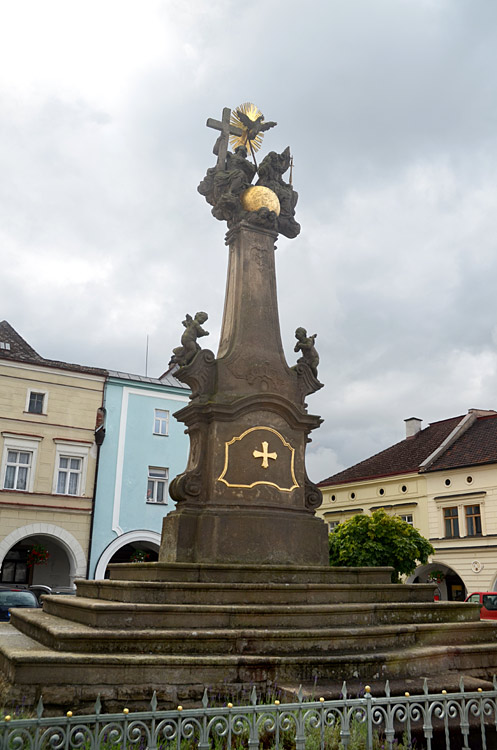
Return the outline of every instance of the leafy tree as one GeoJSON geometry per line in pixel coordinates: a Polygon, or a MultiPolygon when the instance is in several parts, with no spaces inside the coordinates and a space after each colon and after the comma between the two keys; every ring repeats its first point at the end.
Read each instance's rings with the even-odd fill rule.
{"type": "Polygon", "coordinates": [[[330,566],[393,566],[392,582],[398,582],[400,574],[409,575],[415,568],[417,563],[426,564],[429,555],[434,554],[434,549],[428,540],[423,537],[418,530],[398,517],[388,515],[382,508],[369,515],[357,514],[343,524],[339,524],[329,535],[330,566]]]}

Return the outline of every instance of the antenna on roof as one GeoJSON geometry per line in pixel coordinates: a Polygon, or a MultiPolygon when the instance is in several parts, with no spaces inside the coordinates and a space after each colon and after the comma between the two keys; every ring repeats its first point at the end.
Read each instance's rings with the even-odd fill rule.
{"type": "Polygon", "coordinates": [[[146,340],[146,346],[145,365],[145,375],[147,378],[148,374],[148,363],[149,343],[149,336],[147,333],[146,340]]]}

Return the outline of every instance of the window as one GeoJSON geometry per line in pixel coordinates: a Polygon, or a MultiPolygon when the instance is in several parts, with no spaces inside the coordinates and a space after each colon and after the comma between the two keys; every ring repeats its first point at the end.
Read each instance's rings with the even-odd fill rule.
{"type": "Polygon", "coordinates": [[[26,436],[14,433],[2,432],[4,444],[0,474],[3,489],[32,492],[34,484],[38,446],[43,438],[35,436],[26,436]]]}
{"type": "Polygon", "coordinates": [[[161,503],[165,504],[167,500],[168,469],[159,467],[149,467],[148,474],[147,494],[146,499],[148,503],[161,503]]]}
{"type": "Polygon", "coordinates": [[[4,489],[22,490],[27,491],[29,484],[29,474],[32,464],[32,453],[28,451],[12,450],[8,450],[6,464],[4,482],[4,489]]]}
{"type": "Polygon", "coordinates": [[[154,409],[154,434],[161,435],[167,435],[168,433],[169,411],[160,409],[154,409]]]}
{"type": "Polygon", "coordinates": [[[82,467],[83,459],[78,457],[63,455],[59,455],[58,471],[57,486],[56,490],[57,494],[76,495],[80,494],[82,467]]]}
{"type": "Polygon", "coordinates": [[[40,414],[46,413],[44,411],[45,393],[41,392],[30,391],[27,411],[31,413],[40,414]]]}
{"type": "Polygon", "coordinates": [[[84,497],[86,489],[86,477],[88,461],[91,444],[86,442],[71,441],[61,438],[55,438],[56,450],[52,491],[54,494],[58,494],[84,497]]]}
{"type": "Polygon", "coordinates": [[[330,521],[329,523],[328,521],[329,531],[331,532],[335,530],[339,524],[341,522],[337,521],[330,521]]]}
{"type": "Polygon", "coordinates": [[[481,518],[480,507],[479,505],[474,505],[470,506],[465,506],[466,524],[466,531],[468,536],[481,536],[482,534],[481,518]]]}
{"type": "Polygon", "coordinates": [[[459,537],[459,531],[458,508],[456,507],[452,507],[448,508],[444,508],[443,511],[444,515],[445,537],[450,538],[459,537]]]}
{"type": "Polygon", "coordinates": [[[411,514],[406,514],[402,515],[399,515],[400,519],[413,526],[413,515],[411,514]]]}

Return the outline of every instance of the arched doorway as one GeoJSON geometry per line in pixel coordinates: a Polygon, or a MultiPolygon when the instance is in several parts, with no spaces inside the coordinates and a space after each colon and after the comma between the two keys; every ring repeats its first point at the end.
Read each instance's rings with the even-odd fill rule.
{"type": "Polygon", "coordinates": [[[95,570],[94,578],[98,580],[108,577],[107,567],[109,563],[140,562],[138,561],[152,562],[157,561],[160,547],[161,538],[159,533],[146,530],[139,530],[126,533],[118,537],[111,542],[102,553],[96,565],[95,570]]]}
{"type": "Polygon", "coordinates": [[[5,583],[43,584],[53,588],[72,586],[75,578],[84,576],[86,569],[86,559],[80,543],[65,529],[49,524],[38,523],[19,528],[0,541],[0,580],[5,583]]]}
{"type": "Polygon", "coordinates": [[[406,580],[407,583],[437,583],[437,589],[435,593],[435,597],[441,600],[458,601],[464,601],[468,593],[463,580],[453,568],[441,562],[436,561],[425,565],[419,566],[406,580]]]}

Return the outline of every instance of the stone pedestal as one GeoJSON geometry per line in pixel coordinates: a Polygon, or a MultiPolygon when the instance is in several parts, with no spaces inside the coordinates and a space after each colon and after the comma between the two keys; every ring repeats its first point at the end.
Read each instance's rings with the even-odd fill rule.
{"type": "Polygon", "coordinates": [[[185,472],[172,481],[170,492],[178,507],[164,519],[159,560],[163,562],[251,562],[279,564],[326,565],[329,556],[326,524],[313,514],[321,502],[321,493],[307,478],[305,467],[305,449],[310,431],[320,425],[321,418],[307,413],[304,397],[321,386],[306,364],[293,369],[287,365],[282,348],[277,305],[274,256],[276,233],[241,222],[227,237],[229,248],[229,267],[221,339],[217,358],[210,352],[200,351],[190,365],[181,368],[175,375],[192,387],[192,401],[174,416],[185,423],[190,439],[190,454],[185,472]]]}

